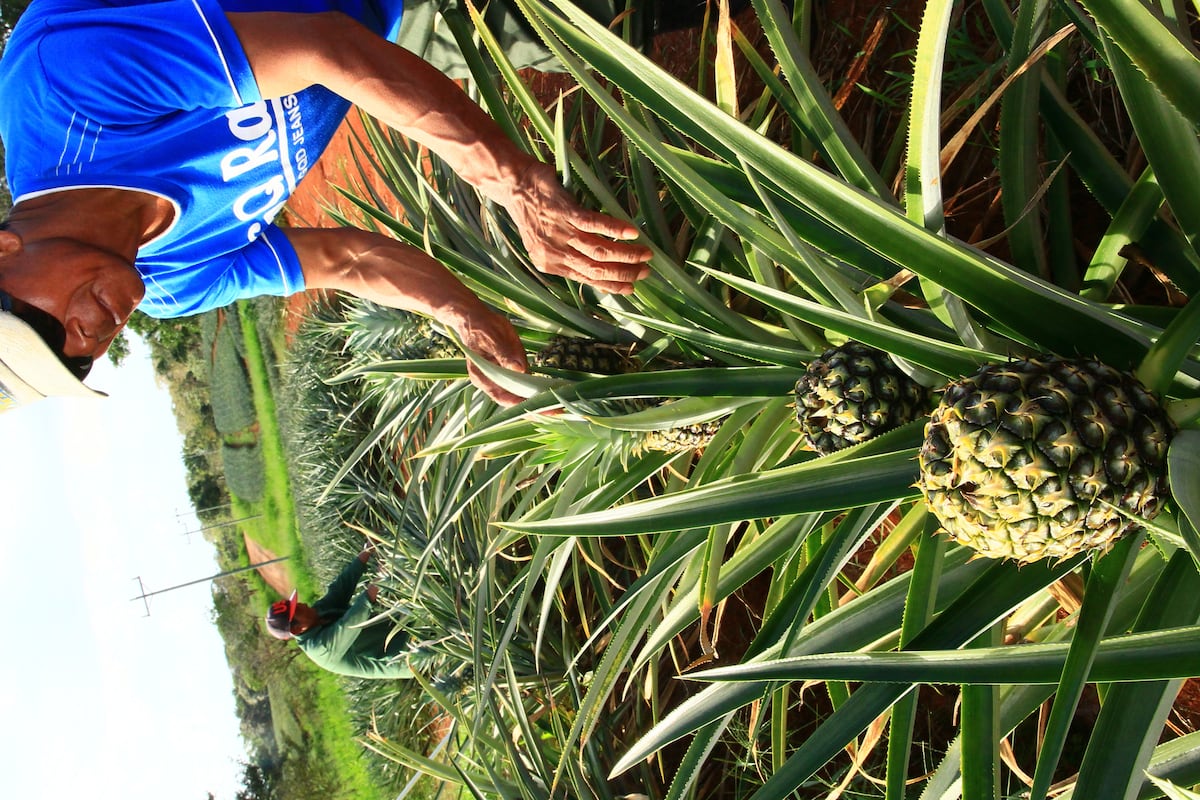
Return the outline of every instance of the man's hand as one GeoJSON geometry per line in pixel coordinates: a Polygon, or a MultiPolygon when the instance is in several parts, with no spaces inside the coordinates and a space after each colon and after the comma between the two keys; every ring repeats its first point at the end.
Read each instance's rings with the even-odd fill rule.
{"type": "Polygon", "coordinates": [[[362,551],[358,555],[358,559],[362,564],[367,564],[374,555],[375,553],[375,545],[372,543],[365,546],[362,551]]]}
{"type": "Polygon", "coordinates": [[[647,263],[653,252],[646,246],[632,242],[640,233],[635,226],[602,213],[583,209],[560,184],[554,171],[549,165],[535,161],[526,169],[505,206],[517,223],[527,250],[535,267],[545,273],[568,278],[611,293],[631,294],[634,281],[647,277],[650,271],[647,263]]]}
{"type": "Polygon", "coordinates": [[[281,97],[319,83],[411,139],[438,154],[461,177],[507,209],[516,222],[537,270],[565,277],[614,293],[631,293],[633,282],[648,275],[649,248],[630,242],[639,235],[635,226],[580,207],[558,181],[553,168],[534,159],[508,138],[500,127],[454,82],[409,51],[390,44],[341,13],[299,14],[258,12],[228,14],[264,97],[281,97]]]}
{"type": "MultiPolygon", "coordinates": [[[[466,347],[492,362],[509,369],[522,372],[527,370],[524,347],[512,324],[503,316],[493,311],[443,266],[427,254],[404,243],[374,233],[346,228],[330,229],[287,228],[286,234],[299,256],[307,287],[341,290],[390,307],[403,309],[434,318],[455,331],[466,347]]],[[[473,365],[469,365],[469,373],[474,383],[498,403],[511,406],[522,399],[492,383],[473,365]]]]}
{"type": "Polygon", "coordinates": [[[375,604],[379,589],[378,585],[374,584],[369,584],[366,589],[366,593],[369,601],[370,602],[375,604]]]}
{"type": "MultiPolygon", "coordinates": [[[[453,325],[464,346],[491,362],[514,371],[527,372],[528,368],[524,346],[512,325],[505,317],[492,311],[483,302],[469,305],[470,311],[453,325]]],[[[507,406],[521,402],[522,398],[508,391],[491,381],[474,363],[468,362],[468,372],[473,383],[499,404],[507,406]]]]}

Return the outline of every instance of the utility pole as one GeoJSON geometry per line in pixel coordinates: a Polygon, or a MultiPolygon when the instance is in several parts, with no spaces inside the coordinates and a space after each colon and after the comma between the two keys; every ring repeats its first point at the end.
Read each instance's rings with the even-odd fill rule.
{"type": "Polygon", "coordinates": [[[188,509],[182,512],[177,511],[176,515],[177,519],[193,514],[197,516],[203,513],[222,509],[231,508],[234,504],[232,501],[227,503],[221,504],[198,509],[188,509]]]}
{"type": "Polygon", "coordinates": [[[228,527],[242,522],[256,519],[262,517],[262,513],[256,515],[248,516],[206,526],[193,530],[185,530],[184,535],[190,538],[191,534],[219,528],[228,527]]]}
{"type": "Polygon", "coordinates": [[[131,599],[131,601],[142,600],[146,610],[145,617],[150,616],[150,611],[148,598],[181,588],[218,579],[227,576],[288,560],[291,556],[283,556],[274,559],[224,571],[207,577],[194,580],[151,592],[146,592],[140,575],[134,578],[139,584],[140,594],[131,599]]]}

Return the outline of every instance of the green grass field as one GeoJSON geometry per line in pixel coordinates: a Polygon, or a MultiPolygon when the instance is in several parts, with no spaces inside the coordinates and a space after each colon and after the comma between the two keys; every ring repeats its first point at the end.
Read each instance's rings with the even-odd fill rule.
{"type": "MultiPolygon", "coordinates": [[[[277,736],[283,746],[302,750],[300,757],[324,761],[330,782],[340,790],[338,797],[372,800],[381,794],[368,773],[340,679],[297,657],[292,681],[270,687],[277,736]]],[[[241,525],[245,534],[268,550],[280,555],[292,555],[286,563],[292,582],[303,596],[313,597],[322,591],[304,558],[272,388],[271,367],[265,357],[260,330],[246,304],[239,304],[247,363],[258,422],[265,474],[265,489],[261,503],[248,503],[234,498],[233,512],[236,517],[253,517],[241,525]]],[[[264,614],[275,593],[260,579],[255,614],[264,614]]],[[[271,349],[279,351],[283,344],[281,337],[271,349]]]]}

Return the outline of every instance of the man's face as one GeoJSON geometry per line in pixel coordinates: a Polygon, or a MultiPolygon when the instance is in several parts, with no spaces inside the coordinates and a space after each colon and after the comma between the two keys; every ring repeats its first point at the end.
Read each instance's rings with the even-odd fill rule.
{"type": "Polygon", "coordinates": [[[70,239],[56,239],[39,242],[26,246],[11,233],[0,231],[0,286],[18,302],[33,306],[53,316],[63,324],[66,335],[62,353],[71,357],[83,356],[97,358],[102,355],[125,324],[144,295],[145,287],[139,275],[128,261],[113,253],[70,239]]]}
{"type": "Polygon", "coordinates": [[[314,608],[298,601],[292,621],[291,628],[292,633],[296,635],[304,633],[319,624],[319,615],[314,608]]]}

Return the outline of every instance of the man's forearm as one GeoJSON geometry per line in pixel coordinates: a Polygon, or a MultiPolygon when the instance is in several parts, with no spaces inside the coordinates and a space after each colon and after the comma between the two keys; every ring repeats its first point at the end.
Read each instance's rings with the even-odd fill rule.
{"type": "Polygon", "coordinates": [[[348,100],[372,116],[437,153],[459,175],[491,199],[506,205],[524,172],[537,162],[508,139],[498,125],[451,80],[415,55],[380,38],[348,16],[333,12],[321,14],[253,13],[228,15],[247,55],[263,96],[285,96],[317,83],[348,100]]]}
{"type": "Polygon", "coordinates": [[[456,330],[470,317],[485,310],[484,304],[444,266],[424,252],[399,241],[361,230],[345,229],[287,229],[286,234],[297,251],[304,272],[307,289],[336,289],[388,306],[429,316],[456,330]]]}
{"type": "MultiPolygon", "coordinates": [[[[333,229],[287,229],[286,234],[298,253],[308,288],[330,288],[348,292],[381,304],[433,317],[456,332],[463,346],[495,364],[517,371],[525,371],[527,367],[523,345],[511,323],[486,305],[446,268],[426,253],[401,242],[369,232],[345,228],[333,229]]],[[[468,369],[473,381],[498,403],[511,404],[521,400],[483,374],[475,364],[469,364],[468,369]]]]}

